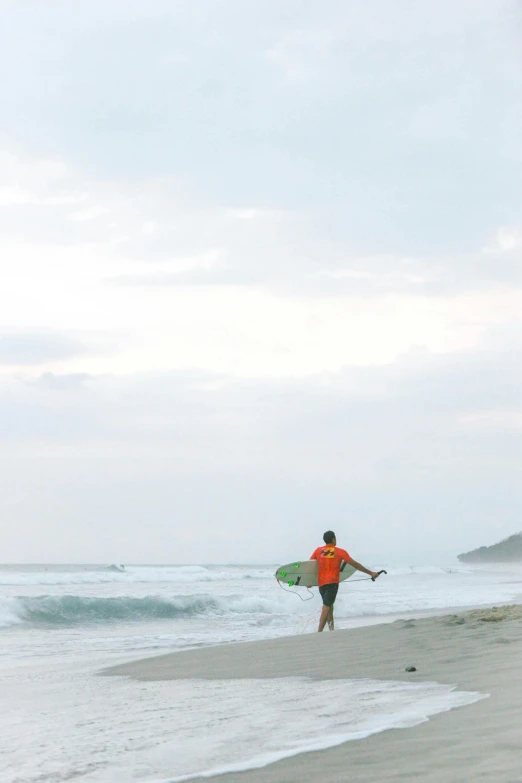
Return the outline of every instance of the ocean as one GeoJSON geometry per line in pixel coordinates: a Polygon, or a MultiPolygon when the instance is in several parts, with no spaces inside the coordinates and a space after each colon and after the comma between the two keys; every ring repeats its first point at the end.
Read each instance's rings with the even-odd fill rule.
{"type": "MultiPolygon", "coordinates": [[[[396,726],[412,726],[434,714],[482,697],[433,683],[393,683],[341,680],[332,693],[319,683],[291,679],[212,681],[198,680],[140,683],[117,677],[98,677],[100,669],[125,661],[183,649],[315,631],[321,605],[317,590],[282,590],[274,579],[275,565],[146,566],[142,565],[0,565],[0,622],[2,681],[0,697],[0,780],[4,783],[53,783],[72,779],[86,783],[151,783],[186,780],[215,771],[252,768],[302,751],[325,747],[396,726]],[[305,687],[317,708],[304,714],[299,722],[284,719],[295,709],[295,693],[305,687]]],[[[420,615],[518,600],[522,591],[522,566],[398,566],[382,564],[389,573],[373,583],[359,573],[341,585],[335,611],[337,629],[389,621],[406,614],[420,615]]]]}

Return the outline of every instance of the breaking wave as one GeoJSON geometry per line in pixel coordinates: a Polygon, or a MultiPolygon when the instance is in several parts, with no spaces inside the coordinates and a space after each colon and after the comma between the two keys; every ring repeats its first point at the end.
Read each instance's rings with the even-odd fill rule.
{"type": "Polygon", "coordinates": [[[127,596],[113,597],[87,597],[74,595],[0,598],[0,627],[24,624],[35,626],[53,627],[76,626],[80,625],[179,619],[203,616],[218,616],[226,614],[248,613],[276,614],[279,606],[274,602],[266,599],[253,597],[229,597],[223,601],[208,595],[196,595],[178,596],[168,599],[156,596],[136,597],[127,596]]]}

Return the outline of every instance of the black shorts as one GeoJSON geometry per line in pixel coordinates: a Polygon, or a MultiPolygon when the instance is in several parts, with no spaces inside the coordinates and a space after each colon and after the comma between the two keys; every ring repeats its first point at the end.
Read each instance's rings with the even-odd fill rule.
{"type": "Polygon", "coordinates": [[[338,583],[332,583],[318,587],[323,600],[323,604],[328,607],[333,607],[338,591],[339,585],[338,583]]]}

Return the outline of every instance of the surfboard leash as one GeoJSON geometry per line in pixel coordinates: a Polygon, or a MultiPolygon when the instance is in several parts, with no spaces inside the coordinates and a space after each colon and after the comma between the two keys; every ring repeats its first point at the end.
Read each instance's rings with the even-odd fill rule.
{"type": "Polygon", "coordinates": [[[308,601],[313,599],[314,595],[311,590],[307,587],[306,588],[309,593],[310,593],[310,597],[306,598],[304,598],[298,593],[292,590],[283,587],[279,579],[277,579],[278,584],[283,591],[288,592],[299,597],[301,601],[308,601]]]}

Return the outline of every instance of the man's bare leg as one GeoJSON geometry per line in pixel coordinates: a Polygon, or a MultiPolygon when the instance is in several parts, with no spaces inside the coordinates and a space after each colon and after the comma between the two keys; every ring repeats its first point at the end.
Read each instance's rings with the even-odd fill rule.
{"type": "Polygon", "coordinates": [[[327,616],[327,620],[330,632],[334,630],[334,608],[332,605],[329,609],[328,615],[327,616]]]}
{"type": "Polygon", "coordinates": [[[329,607],[325,605],[323,605],[320,617],[318,632],[322,632],[326,624],[331,607],[329,607]]]}

